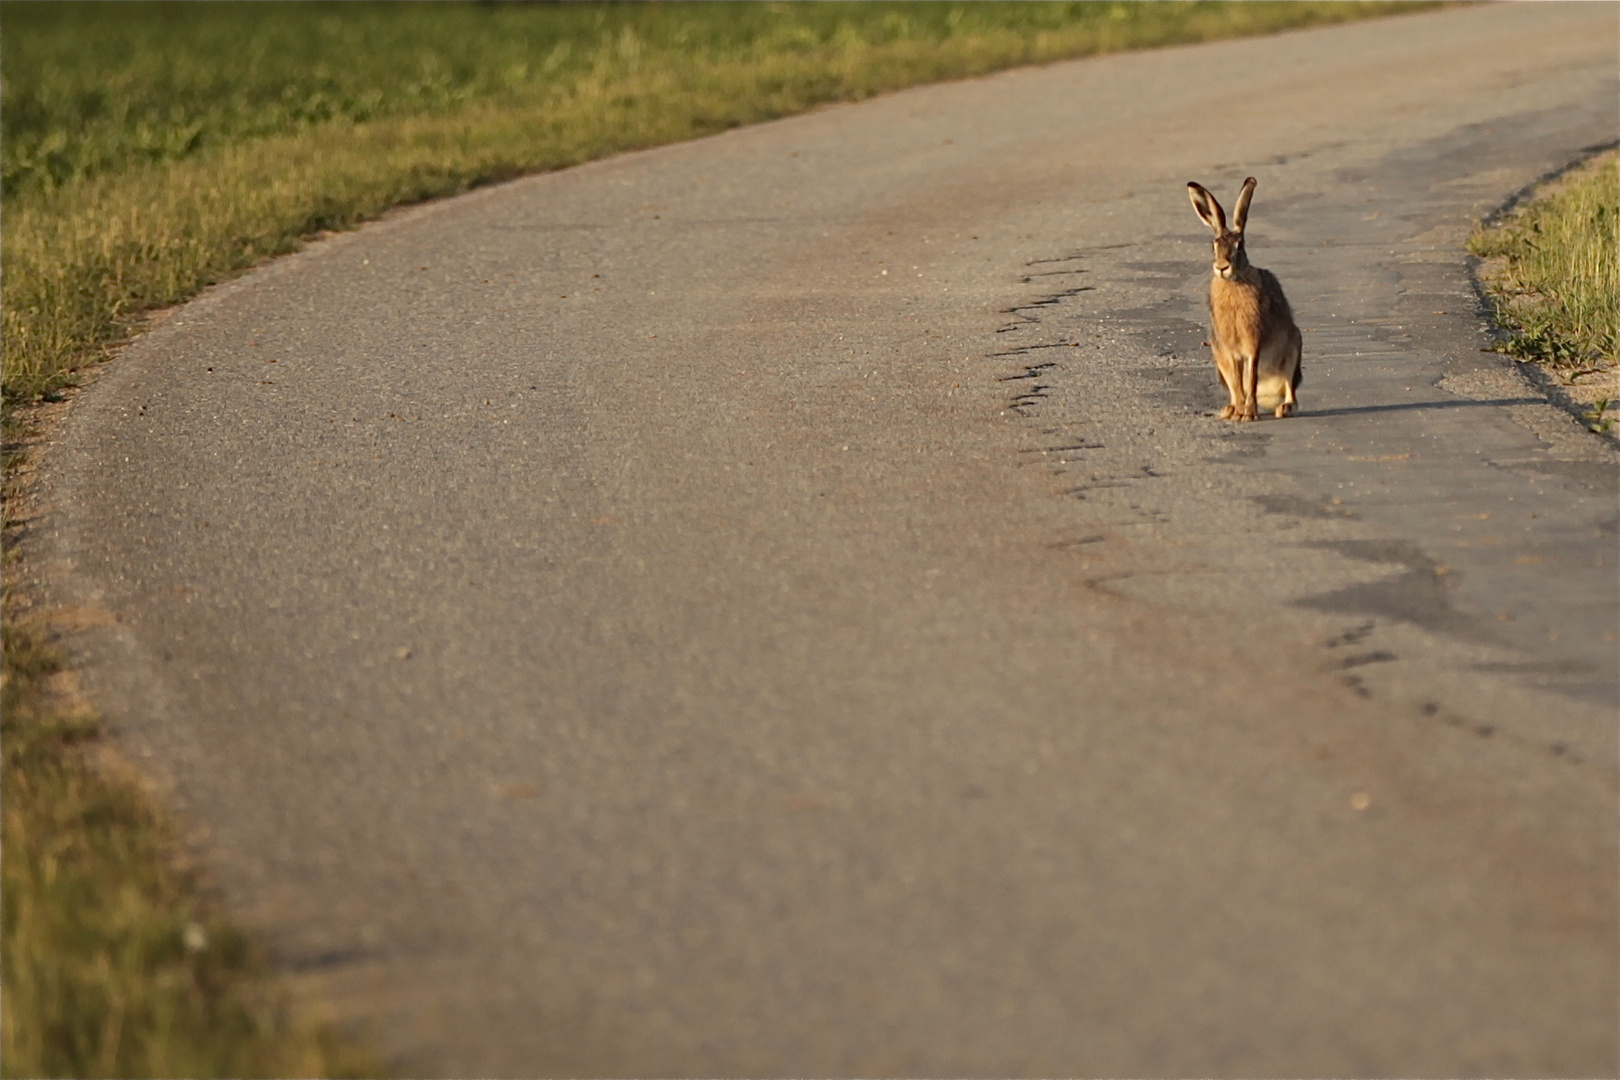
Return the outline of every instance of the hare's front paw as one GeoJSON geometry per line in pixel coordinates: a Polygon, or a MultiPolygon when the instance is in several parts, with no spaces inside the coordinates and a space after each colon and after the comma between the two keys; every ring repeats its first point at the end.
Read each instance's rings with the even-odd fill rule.
{"type": "Polygon", "coordinates": [[[1231,420],[1235,416],[1237,411],[1236,406],[1229,404],[1220,411],[1219,418],[1225,420],[1231,420]]]}
{"type": "Polygon", "coordinates": [[[1233,419],[1238,422],[1250,422],[1257,420],[1257,411],[1255,405],[1251,402],[1235,410],[1233,419]]]}

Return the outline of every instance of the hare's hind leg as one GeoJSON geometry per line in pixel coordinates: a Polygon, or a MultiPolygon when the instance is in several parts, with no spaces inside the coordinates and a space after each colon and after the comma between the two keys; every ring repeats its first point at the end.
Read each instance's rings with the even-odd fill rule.
{"type": "Polygon", "coordinates": [[[1287,417],[1294,411],[1297,404],[1296,389],[1301,380],[1302,354],[1301,336],[1296,329],[1289,343],[1288,360],[1284,368],[1286,377],[1283,381],[1283,397],[1274,410],[1274,416],[1279,419],[1287,417]]]}
{"type": "Polygon", "coordinates": [[[1297,382],[1297,361],[1285,379],[1281,380],[1282,388],[1281,398],[1274,410],[1274,416],[1279,419],[1287,417],[1293,412],[1296,405],[1295,386],[1297,382]]]}

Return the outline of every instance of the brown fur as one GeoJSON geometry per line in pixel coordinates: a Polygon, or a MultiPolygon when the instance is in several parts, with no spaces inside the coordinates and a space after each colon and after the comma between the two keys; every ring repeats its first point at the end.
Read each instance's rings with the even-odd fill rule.
{"type": "Polygon", "coordinates": [[[1189,196],[1199,217],[1214,231],[1212,273],[1209,296],[1212,327],[1211,346],[1216,366],[1230,399],[1220,416],[1242,422],[1256,419],[1261,401],[1281,419],[1296,407],[1295,390],[1302,380],[1302,339],[1277,277],[1249,263],[1244,246],[1244,229],[1256,180],[1249,177],[1245,182],[1234,209],[1232,227],[1228,229],[1224,211],[1213,195],[1197,183],[1188,183],[1189,196]]]}

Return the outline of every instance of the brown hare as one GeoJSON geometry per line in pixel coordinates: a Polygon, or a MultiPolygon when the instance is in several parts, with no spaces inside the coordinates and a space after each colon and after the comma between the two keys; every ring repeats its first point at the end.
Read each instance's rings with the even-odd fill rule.
{"type": "Polygon", "coordinates": [[[1208,294],[1212,325],[1211,346],[1218,371],[1231,400],[1219,417],[1242,422],[1256,420],[1258,407],[1272,410],[1278,419],[1289,415],[1296,406],[1295,391],[1302,379],[1302,337],[1277,278],[1269,271],[1251,266],[1244,248],[1244,231],[1256,179],[1246,178],[1236,202],[1230,230],[1221,205],[1207,189],[1195,182],[1188,182],[1189,197],[1199,217],[1213,230],[1213,270],[1208,294]]]}

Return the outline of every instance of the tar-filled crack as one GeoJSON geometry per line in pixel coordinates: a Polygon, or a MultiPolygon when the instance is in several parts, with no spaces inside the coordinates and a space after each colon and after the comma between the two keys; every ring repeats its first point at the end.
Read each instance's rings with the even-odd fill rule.
{"type": "Polygon", "coordinates": [[[1013,316],[1015,321],[1000,328],[995,332],[1003,333],[1021,329],[1034,325],[1039,325],[1040,321],[1038,317],[1026,313],[1059,304],[1064,300],[1089,291],[1096,291],[1094,286],[1079,286],[1074,288],[1047,295],[1025,304],[1017,305],[1004,309],[1001,313],[1013,316]]]}
{"type": "Polygon", "coordinates": [[[1081,537],[1066,539],[1053,542],[1046,546],[1055,549],[1068,549],[1104,542],[1106,538],[1102,535],[1098,534],[1081,537]]]}
{"type": "Polygon", "coordinates": [[[1050,447],[1041,447],[1023,448],[1018,452],[1026,454],[1047,454],[1073,451],[1103,449],[1105,445],[1098,443],[1080,441],[1082,442],[1050,447]]]}
{"type": "Polygon", "coordinates": [[[1028,392],[1012,397],[1009,401],[1009,408],[1014,411],[1023,414],[1024,410],[1032,408],[1048,397],[1047,391],[1050,387],[1037,384],[1028,392]]]}
{"type": "Polygon", "coordinates": [[[1376,650],[1371,652],[1346,657],[1334,664],[1333,668],[1337,670],[1345,670],[1370,664],[1392,662],[1400,659],[1396,654],[1383,650],[1376,650]]]}
{"type": "Polygon", "coordinates": [[[1359,643],[1375,630],[1376,623],[1371,622],[1365,622],[1354,628],[1345,631],[1324,643],[1325,648],[1335,648],[1343,645],[1359,643]]]}
{"type": "Polygon", "coordinates": [[[1026,284],[1033,282],[1037,278],[1089,273],[1087,269],[1083,268],[1058,270],[1039,271],[1024,275],[1020,278],[1020,282],[1026,284]]]}
{"type": "MultiPolygon", "coordinates": [[[[1052,361],[1044,361],[1038,363],[1025,365],[1019,373],[997,376],[997,381],[1010,381],[1035,377],[1039,372],[1056,367],[1056,363],[1052,361]]],[[[996,357],[1016,356],[1029,350],[1014,350],[1016,351],[992,354],[996,357]]]]}
{"type": "MultiPolygon", "coordinates": [[[[1017,361],[1018,367],[993,377],[1016,391],[1006,399],[1006,412],[1027,419],[1038,418],[1072,365],[1065,359],[1085,344],[1062,334],[1063,340],[1049,340],[1019,345],[989,354],[989,359],[1017,361]]],[[[1060,428],[1042,428],[1041,435],[1052,438],[1052,445],[1023,448],[1020,455],[1025,464],[1036,464],[1064,475],[1096,452],[1107,450],[1104,442],[1065,425],[1060,428]]],[[[1015,320],[998,329],[999,333],[1038,327],[1064,302],[1098,289],[1092,286],[1077,286],[1040,295],[1002,310],[1015,320]]],[[[1084,501],[1091,492],[1121,487],[1162,476],[1151,464],[1142,464],[1125,475],[1116,467],[1092,474],[1090,480],[1064,488],[1064,495],[1084,501]]],[[[1091,268],[1073,265],[1089,256],[1082,251],[1025,263],[1031,270],[1019,280],[1025,284],[1049,277],[1089,273],[1091,268]]],[[[1124,525],[1165,520],[1161,516],[1132,504],[1129,511],[1142,516],[1124,525]]],[[[1103,251],[1131,246],[1114,244],[1103,251]]]]}
{"type": "Polygon", "coordinates": [[[1009,407],[1024,416],[1024,410],[1045,399],[1052,386],[1033,381],[1044,371],[1052,369],[1056,366],[1052,361],[1025,365],[1021,371],[1011,374],[996,376],[998,382],[1031,381],[1031,386],[1009,399],[1009,407]]]}
{"type": "Polygon", "coordinates": [[[1437,718],[1447,726],[1486,739],[1500,736],[1503,741],[1519,747],[1549,754],[1573,766],[1584,764],[1585,757],[1569,744],[1562,741],[1547,741],[1521,736],[1508,731],[1503,731],[1493,724],[1479,722],[1454,712],[1443,710],[1439,704],[1434,702],[1425,702],[1420,709],[1423,716],[1429,718],[1437,718]]]}
{"type": "MultiPolygon", "coordinates": [[[[1417,711],[1424,719],[1437,719],[1448,727],[1470,733],[1480,738],[1492,738],[1500,733],[1495,725],[1477,722],[1443,707],[1438,701],[1420,702],[1417,711]]],[[[1584,763],[1585,758],[1565,741],[1548,741],[1501,732],[1504,741],[1540,752],[1545,752],[1572,765],[1584,763]]],[[[1350,672],[1358,668],[1399,661],[1400,656],[1386,649],[1371,649],[1341,658],[1327,665],[1326,670],[1332,672],[1350,672]]],[[[1322,642],[1322,647],[1329,650],[1361,644],[1374,633],[1378,625],[1375,621],[1365,621],[1322,642]]],[[[1366,699],[1373,697],[1373,690],[1360,675],[1347,673],[1339,676],[1340,683],[1359,697],[1366,699]]]]}
{"type": "Polygon", "coordinates": [[[1066,488],[1063,493],[1080,500],[1086,499],[1089,492],[1099,490],[1129,487],[1134,483],[1134,478],[1126,480],[1102,479],[1066,488]]]}

